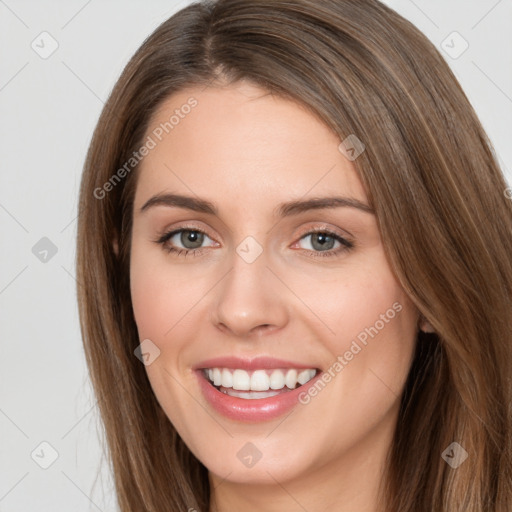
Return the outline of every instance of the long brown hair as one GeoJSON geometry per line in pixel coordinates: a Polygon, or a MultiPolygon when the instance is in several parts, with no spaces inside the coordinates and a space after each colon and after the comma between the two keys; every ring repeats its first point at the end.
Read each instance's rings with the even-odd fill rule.
{"type": "Polygon", "coordinates": [[[489,141],[466,96],[438,51],[412,24],[376,0],[218,0],[191,4],[160,25],[130,60],[104,107],[90,146],[81,183],[78,224],[77,269],[80,320],[87,361],[99,403],[120,507],[123,512],[196,510],[206,512],[210,506],[207,470],[189,451],[158,404],[142,364],[133,354],[139,341],[131,306],[129,282],[129,254],[133,197],[136,185],[137,165],[114,181],[113,177],[140,148],[152,114],[169,95],[188,86],[248,80],[276,94],[296,100],[316,114],[343,140],[354,133],[367,148],[354,163],[376,214],[387,257],[399,282],[436,332],[418,335],[416,355],[404,391],[384,486],[388,510],[395,512],[510,512],[512,508],[512,263],[512,202],[503,194],[506,186],[489,141]],[[455,470],[440,455],[455,441],[468,453],[468,459],[455,470]],[[119,255],[113,251],[112,240],[119,240],[119,255]]]}

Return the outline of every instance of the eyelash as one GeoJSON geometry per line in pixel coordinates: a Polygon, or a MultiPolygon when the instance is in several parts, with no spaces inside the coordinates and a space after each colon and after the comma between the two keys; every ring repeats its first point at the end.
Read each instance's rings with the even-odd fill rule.
{"type": "MultiPolygon", "coordinates": [[[[341,246],[336,249],[332,249],[327,251],[315,251],[305,250],[315,257],[325,258],[326,257],[335,257],[341,253],[351,251],[356,245],[351,241],[346,239],[331,231],[319,228],[321,229],[313,229],[303,234],[299,239],[300,240],[310,235],[320,233],[328,236],[341,243],[341,246]]],[[[201,230],[193,227],[181,227],[181,228],[163,233],[160,237],[153,241],[156,243],[162,245],[162,249],[177,256],[183,256],[185,257],[192,253],[195,256],[200,254],[204,248],[189,249],[176,248],[165,244],[174,236],[179,233],[188,231],[191,232],[203,234],[209,237],[208,234],[201,230]]]]}

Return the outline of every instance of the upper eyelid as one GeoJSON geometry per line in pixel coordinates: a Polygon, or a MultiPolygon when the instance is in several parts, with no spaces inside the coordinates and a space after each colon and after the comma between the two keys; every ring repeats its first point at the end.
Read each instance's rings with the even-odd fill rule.
{"type": "MultiPolygon", "coordinates": [[[[347,237],[350,238],[356,238],[350,232],[345,229],[334,227],[330,227],[327,222],[315,221],[317,222],[309,222],[306,224],[314,224],[316,225],[305,228],[301,236],[303,236],[311,231],[328,231],[333,233],[343,238],[347,237]]],[[[212,238],[209,234],[209,230],[198,226],[194,224],[184,224],[183,226],[179,226],[175,228],[165,228],[160,232],[163,234],[167,234],[173,232],[184,230],[197,231],[204,233],[212,238]]]]}

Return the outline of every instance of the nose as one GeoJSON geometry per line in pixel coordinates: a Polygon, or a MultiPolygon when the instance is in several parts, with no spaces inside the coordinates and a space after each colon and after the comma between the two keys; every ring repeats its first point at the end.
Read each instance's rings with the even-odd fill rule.
{"type": "Polygon", "coordinates": [[[281,282],[267,266],[267,260],[263,253],[252,263],[245,262],[238,254],[234,254],[232,268],[217,287],[211,318],[217,329],[238,338],[247,338],[252,336],[266,334],[283,328],[289,322],[289,313],[286,301],[286,289],[281,282]]]}

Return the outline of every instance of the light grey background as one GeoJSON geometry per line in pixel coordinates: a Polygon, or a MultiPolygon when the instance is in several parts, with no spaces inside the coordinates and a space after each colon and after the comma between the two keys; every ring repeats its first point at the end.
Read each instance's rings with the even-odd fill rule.
{"type": "MultiPolygon", "coordinates": [[[[74,275],[77,195],[84,158],[100,109],[128,59],[155,27],[190,1],[152,1],[90,0],[56,1],[0,0],[0,166],[0,223],[2,232],[0,276],[1,339],[0,398],[0,512],[117,510],[111,476],[101,454],[96,402],[88,381],[79,330],[74,275]],[[47,55],[57,43],[58,47],[52,55],[47,55]]],[[[510,182],[512,165],[512,0],[390,0],[385,2],[418,26],[442,52],[454,70],[494,144],[510,182]],[[470,47],[458,57],[466,45],[470,47]]]]}

